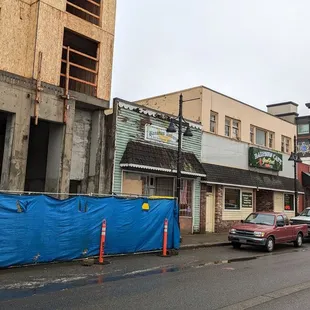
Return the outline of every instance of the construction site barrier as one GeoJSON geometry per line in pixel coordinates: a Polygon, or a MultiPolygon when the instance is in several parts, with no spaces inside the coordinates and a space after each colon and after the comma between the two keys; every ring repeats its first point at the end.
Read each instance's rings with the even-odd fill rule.
{"type": "Polygon", "coordinates": [[[124,198],[112,197],[103,198],[82,196],[76,196],[68,199],[60,200],[44,195],[12,195],[0,194],[0,220],[1,226],[0,243],[1,247],[0,256],[0,267],[5,267],[57,261],[67,261],[100,255],[100,246],[102,245],[102,255],[112,255],[144,252],[157,250],[162,251],[163,245],[163,233],[162,226],[166,218],[169,223],[167,230],[167,249],[179,249],[180,241],[180,233],[178,225],[178,207],[175,199],[124,198]],[[102,223],[103,218],[108,224],[108,228],[103,245],[101,241],[102,223]],[[149,210],[143,210],[142,206],[146,201],[149,205],[149,210]]]}
{"type": "Polygon", "coordinates": [[[99,259],[99,263],[102,264],[104,260],[104,250],[106,235],[106,220],[103,220],[102,225],[101,235],[100,246],[99,259]]]}
{"type": "Polygon", "coordinates": [[[167,245],[168,229],[168,219],[165,219],[164,223],[164,227],[163,242],[163,254],[161,255],[166,256],[167,256],[167,245]]]}

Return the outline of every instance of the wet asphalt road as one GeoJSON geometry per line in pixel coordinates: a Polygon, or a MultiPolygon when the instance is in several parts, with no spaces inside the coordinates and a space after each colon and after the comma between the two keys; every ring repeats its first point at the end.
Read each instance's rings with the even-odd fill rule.
{"type": "Polygon", "coordinates": [[[85,267],[79,263],[63,264],[0,271],[0,309],[223,309],[308,309],[310,302],[310,245],[308,242],[303,248],[296,250],[292,245],[279,246],[272,255],[250,248],[234,250],[230,247],[217,247],[195,250],[181,251],[178,256],[164,258],[153,255],[149,256],[136,256],[109,259],[110,265],[85,267]]]}

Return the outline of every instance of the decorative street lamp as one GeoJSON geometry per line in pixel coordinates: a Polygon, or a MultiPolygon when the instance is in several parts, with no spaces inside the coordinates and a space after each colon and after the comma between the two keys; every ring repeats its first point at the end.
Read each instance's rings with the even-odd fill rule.
{"type": "Polygon", "coordinates": [[[288,160],[294,162],[294,196],[295,212],[295,216],[299,215],[298,214],[298,205],[297,207],[298,202],[298,198],[297,183],[297,163],[301,163],[302,161],[300,158],[298,153],[297,152],[297,139],[295,134],[294,139],[294,152],[291,152],[291,154],[288,160]]]}
{"type": "MultiPolygon", "coordinates": [[[[179,101],[179,110],[178,117],[170,120],[170,123],[166,131],[169,133],[176,133],[178,129],[178,140],[177,163],[177,184],[176,195],[179,206],[180,206],[181,194],[181,162],[182,148],[181,150],[182,142],[182,134],[186,137],[192,137],[193,135],[190,129],[189,123],[186,122],[183,117],[183,103],[186,102],[196,100],[200,98],[191,99],[183,101],[183,96],[184,95],[180,94],[179,101]],[[183,129],[183,125],[186,129],[184,133],[183,132],[182,127],[183,129]]],[[[180,229],[180,210],[178,213],[178,223],[180,229]]]]}

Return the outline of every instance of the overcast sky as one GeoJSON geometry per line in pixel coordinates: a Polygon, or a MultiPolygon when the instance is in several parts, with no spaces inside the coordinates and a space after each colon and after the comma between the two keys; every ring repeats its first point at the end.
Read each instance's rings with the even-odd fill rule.
{"type": "Polygon", "coordinates": [[[136,100],[200,85],[208,87],[264,110],[268,104],[292,100],[299,104],[299,114],[310,114],[304,104],[310,101],[310,0],[117,0],[117,9],[112,96],[130,100],[136,100]]]}

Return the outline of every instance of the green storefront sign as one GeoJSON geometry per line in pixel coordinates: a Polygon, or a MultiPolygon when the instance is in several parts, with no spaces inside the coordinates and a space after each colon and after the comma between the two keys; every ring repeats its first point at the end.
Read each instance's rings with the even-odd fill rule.
{"type": "Polygon", "coordinates": [[[270,170],[281,171],[283,170],[283,158],[282,154],[276,153],[271,151],[258,148],[254,147],[250,147],[249,150],[249,167],[268,169],[270,170]]]}

